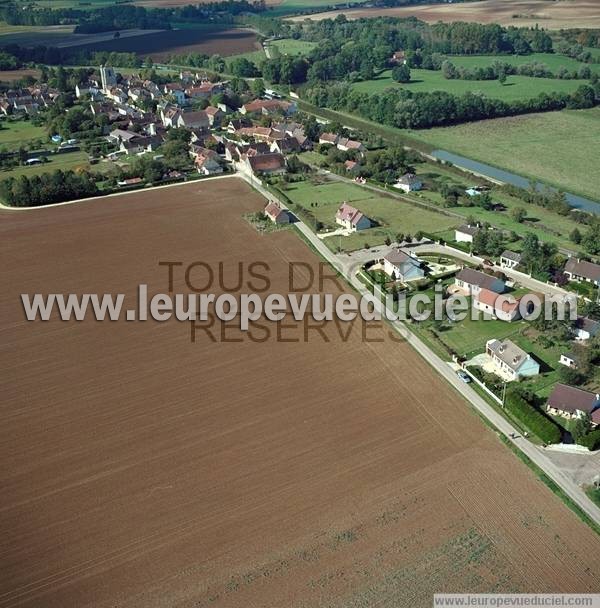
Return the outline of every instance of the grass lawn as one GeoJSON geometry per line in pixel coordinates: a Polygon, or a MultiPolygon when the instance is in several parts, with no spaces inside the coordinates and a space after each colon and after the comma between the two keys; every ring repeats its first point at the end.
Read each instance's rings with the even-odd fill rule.
{"type": "MultiPolygon", "coordinates": [[[[322,184],[313,184],[310,180],[289,185],[283,192],[291,201],[300,205],[312,213],[317,220],[330,227],[338,227],[335,223],[335,213],[343,201],[350,203],[370,218],[379,222],[380,226],[369,229],[341,238],[341,245],[344,250],[352,250],[363,247],[366,242],[373,246],[383,244],[387,236],[393,240],[398,233],[413,234],[420,230],[438,232],[460,224],[459,220],[391,198],[364,189],[358,186],[336,182],[326,182],[322,184]],[[311,208],[311,203],[316,205],[311,208]]],[[[333,237],[323,241],[333,248],[337,248],[340,238],[333,237]]]]}
{"type": "Polygon", "coordinates": [[[279,40],[275,40],[269,43],[269,47],[276,47],[281,55],[307,55],[317,44],[313,42],[290,39],[283,39],[279,40]]]}
{"type": "Polygon", "coordinates": [[[266,57],[264,50],[260,49],[261,50],[252,51],[236,55],[232,55],[225,58],[225,62],[228,70],[232,61],[239,58],[243,58],[247,59],[252,62],[258,66],[266,57]]]}
{"type": "Polygon", "coordinates": [[[34,139],[39,139],[45,142],[49,139],[44,126],[36,126],[30,121],[18,120],[20,121],[1,120],[0,124],[3,128],[0,131],[0,149],[6,148],[8,150],[18,149],[20,145],[25,144],[34,139]]]}
{"type": "Polygon", "coordinates": [[[544,64],[555,74],[562,66],[572,71],[577,70],[582,66],[589,66],[592,71],[600,72],[600,64],[585,64],[566,56],[552,53],[534,53],[529,55],[484,55],[462,56],[448,56],[448,58],[454,65],[468,68],[485,67],[490,66],[496,61],[498,61],[516,66],[534,62],[544,64]]]}
{"type": "MultiPolygon", "coordinates": [[[[11,177],[17,177],[21,175],[25,175],[29,177],[55,171],[59,169],[64,171],[69,169],[73,169],[77,167],[82,167],[86,169],[90,169],[90,165],[88,161],[88,154],[81,151],[53,155],[49,156],[50,162],[38,165],[29,166],[19,166],[9,171],[0,171],[0,179],[5,179],[11,177]]],[[[98,168],[98,165],[93,166],[98,168]]]]}
{"type": "Polygon", "coordinates": [[[455,152],[470,158],[491,164],[530,178],[536,178],[560,188],[595,199],[600,198],[600,172],[597,167],[600,156],[600,107],[587,110],[569,110],[487,120],[454,126],[408,132],[410,136],[437,147],[455,152]]]}
{"type": "Polygon", "coordinates": [[[587,80],[564,80],[544,78],[536,78],[524,76],[509,76],[504,85],[496,80],[485,81],[449,80],[444,78],[441,71],[424,70],[414,69],[411,73],[411,82],[403,84],[393,81],[391,77],[391,70],[385,70],[375,79],[356,83],[352,85],[355,90],[368,93],[378,93],[390,87],[402,87],[415,92],[428,92],[440,90],[456,95],[460,95],[468,92],[479,93],[491,98],[501,99],[508,102],[533,98],[542,93],[563,92],[574,92],[581,84],[587,84],[587,80]]]}

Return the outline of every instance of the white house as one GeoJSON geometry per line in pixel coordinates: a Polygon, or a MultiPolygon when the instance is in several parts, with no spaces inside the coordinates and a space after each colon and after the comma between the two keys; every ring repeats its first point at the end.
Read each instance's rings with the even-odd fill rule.
{"type": "Polygon", "coordinates": [[[564,272],[571,281],[582,282],[591,282],[600,287],[600,265],[574,258],[569,258],[564,268],[564,272]]]}
{"type": "Polygon", "coordinates": [[[371,228],[371,221],[362,212],[344,202],[339,208],[336,214],[336,223],[353,232],[360,230],[371,228]]]}
{"type": "Polygon", "coordinates": [[[546,411],[550,414],[562,417],[568,419],[575,419],[587,414],[590,418],[591,424],[594,428],[600,424],[600,395],[559,383],[554,388],[548,399],[546,407],[546,411]]]}
{"type": "Polygon", "coordinates": [[[577,340],[582,341],[588,340],[596,336],[600,331],[600,322],[587,317],[579,317],[576,322],[573,331],[577,340]]]}
{"type": "Polygon", "coordinates": [[[480,228],[477,226],[473,226],[469,225],[462,225],[455,229],[455,242],[465,242],[472,243],[475,235],[479,232],[480,228]]]}
{"type": "Polygon", "coordinates": [[[504,292],[506,288],[504,281],[496,277],[465,267],[459,271],[455,278],[455,286],[467,295],[476,295],[482,288],[499,294],[504,292]]]}
{"type": "Polygon", "coordinates": [[[565,352],[560,355],[559,362],[560,364],[570,368],[575,369],[578,367],[578,360],[576,355],[572,352],[565,352]]]}
{"type": "Polygon", "coordinates": [[[505,250],[501,255],[500,260],[500,265],[502,268],[513,269],[520,264],[522,258],[521,254],[509,250],[505,250]]]}
{"type": "Polygon", "coordinates": [[[486,313],[500,320],[511,322],[521,318],[519,309],[520,301],[511,296],[503,295],[485,288],[481,288],[473,297],[473,307],[486,313]]]}
{"type": "Polygon", "coordinates": [[[407,193],[412,191],[416,191],[421,190],[423,185],[421,181],[415,174],[411,173],[406,173],[400,177],[394,187],[402,190],[407,193]]]}
{"type": "Polygon", "coordinates": [[[421,261],[415,256],[400,249],[394,249],[383,258],[384,262],[384,272],[394,280],[408,281],[423,278],[425,274],[421,261]]]}
{"type": "Polygon", "coordinates": [[[503,341],[493,339],[486,342],[486,353],[490,360],[498,375],[510,381],[514,381],[524,377],[529,377],[538,375],[540,370],[540,364],[527,353],[511,341],[507,339],[503,341]]]}

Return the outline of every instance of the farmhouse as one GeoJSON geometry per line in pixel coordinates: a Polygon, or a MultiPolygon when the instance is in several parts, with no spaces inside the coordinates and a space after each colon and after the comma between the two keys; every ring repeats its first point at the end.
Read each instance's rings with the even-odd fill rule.
{"type": "Polygon", "coordinates": [[[383,258],[384,262],[384,272],[394,280],[408,281],[423,278],[425,274],[421,261],[415,256],[400,249],[394,249],[383,258]]]}
{"type": "Polygon", "coordinates": [[[600,286],[600,265],[574,258],[569,258],[564,268],[564,272],[571,281],[581,282],[581,281],[594,283],[596,286],[600,286]]]}
{"type": "Polygon", "coordinates": [[[279,112],[283,113],[285,115],[293,114],[297,108],[295,103],[291,103],[284,100],[278,100],[273,99],[269,100],[256,100],[243,105],[239,110],[241,114],[259,114],[268,115],[279,112]]]}
{"type": "Polygon", "coordinates": [[[276,202],[270,202],[266,207],[264,211],[265,215],[272,221],[277,224],[286,224],[290,223],[289,213],[284,209],[276,202]]]}
{"type": "Polygon", "coordinates": [[[413,191],[417,191],[422,189],[422,182],[415,174],[411,173],[406,173],[400,177],[394,187],[402,190],[407,193],[413,191]]]}
{"type": "Polygon", "coordinates": [[[336,145],[339,150],[344,151],[349,151],[353,150],[358,152],[362,155],[366,149],[364,145],[361,142],[347,138],[339,138],[336,145]]]}
{"type": "Polygon", "coordinates": [[[362,212],[344,202],[339,208],[336,214],[336,223],[353,232],[360,230],[371,228],[371,221],[362,212]]]}
{"type": "Polygon", "coordinates": [[[588,340],[596,336],[600,331],[600,322],[587,317],[579,317],[576,322],[573,331],[577,340],[582,341],[588,340]]]}
{"type": "Polygon", "coordinates": [[[467,295],[476,295],[481,289],[485,289],[500,294],[504,292],[506,288],[504,281],[496,277],[468,268],[464,268],[456,275],[454,285],[467,295]]]}
{"type": "Polygon", "coordinates": [[[503,341],[493,339],[486,342],[486,353],[490,360],[497,374],[509,381],[514,381],[524,377],[538,376],[540,369],[539,363],[519,347],[511,341],[507,339],[503,341]]]}
{"type": "Polygon", "coordinates": [[[176,126],[183,127],[191,129],[206,128],[210,127],[210,122],[208,114],[204,111],[195,111],[191,112],[186,112],[179,114],[176,122],[176,126]]]}
{"type": "Polygon", "coordinates": [[[455,242],[465,242],[472,243],[475,235],[479,232],[480,228],[477,226],[473,226],[469,224],[467,225],[463,225],[455,229],[455,242]]]}
{"type": "Polygon", "coordinates": [[[569,420],[578,418],[584,415],[589,415],[591,420],[592,426],[597,427],[600,423],[600,395],[559,383],[554,388],[548,399],[546,409],[549,414],[555,415],[569,420]]]}
{"type": "Polygon", "coordinates": [[[473,307],[486,313],[500,320],[511,322],[521,318],[519,307],[520,301],[511,296],[504,296],[485,288],[481,288],[473,297],[473,307]]]}
{"type": "Polygon", "coordinates": [[[505,250],[501,255],[500,260],[500,265],[502,268],[513,269],[519,265],[522,258],[521,254],[509,250],[505,250]]]}

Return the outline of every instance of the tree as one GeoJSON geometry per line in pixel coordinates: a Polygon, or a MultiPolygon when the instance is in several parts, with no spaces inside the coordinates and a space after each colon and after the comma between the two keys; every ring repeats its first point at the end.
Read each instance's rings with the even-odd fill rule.
{"type": "Polygon", "coordinates": [[[516,207],[511,210],[511,216],[516,222],[521,223],[526,219],[527,215],[527,213],[525,209],[521,207],[516,207]]]}
{"type": "Polygon", "coordinates": [[[569,236],[569,238],[572,242],[576,244],[580,244],[582,239],[582,237],[581,233],[578,228],[574,228],[571,232],[569,236]]]}
{"type": "Polygon", "coordinates": [[[262,78],[257,78],[250,83],[250,89],[254,97],[259,98],[263,96],[265,92],[265,87],[264,82],[262,78]]]}
{"type": "Polygon", "coordinates": [[[406,83],[410,82],[411,78],[411,74],[409,66],[405,64],[397,66],[393,68],[392,73],[392,79],[397,82],[406,83]]]}

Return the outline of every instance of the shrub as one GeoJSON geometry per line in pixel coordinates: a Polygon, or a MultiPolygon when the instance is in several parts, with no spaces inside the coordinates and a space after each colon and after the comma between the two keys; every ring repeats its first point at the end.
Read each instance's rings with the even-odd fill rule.
{"type": "Polygon", "coordinates": [[[507,395],[506,402],[506,408],[510,413],[533,433],[538,436],[541,440],[548,444],[555,443],[559,443],[561,439],[561,433],[560,428],[540,411],[530,404],[519,394],[512,392],[507,395]]]}
{"type": "Polygon", "coordinates": [[[596,429],[579,438],[577,442],[578,444],[588,448],[589,450],[593,450],[600,449],[600,429],[596,429]]]}

